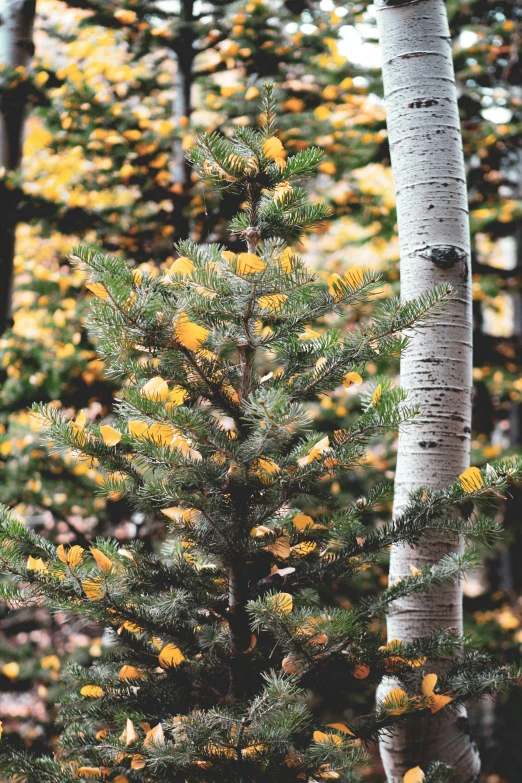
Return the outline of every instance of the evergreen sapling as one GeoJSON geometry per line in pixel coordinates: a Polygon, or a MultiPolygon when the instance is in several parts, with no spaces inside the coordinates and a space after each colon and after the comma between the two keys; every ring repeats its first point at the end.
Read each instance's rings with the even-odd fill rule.
{"type": "MultiPolygon", "coordinates": [[[[89,325],[114,378],[124,383],[112,422],[88,426],[82,413],[69,422],[53,405],[34,408],[56,450],[70,450],[104,470],[103,496],[126,495],[137,509],[166,520],[166,540],[155,553],[137,543],[122,549],[115,540],[99,540],[89,548],[56,546],[25,528],[7,508],[0,517],[0,565],[7,578],[0,593],[9,603],[38,602],[106,628],[107,652],[92,668],[70,667],[68,694],[59,706],[63,730],[56,758],[36,758],[4,737],[2,770],[28,783],[81,780],[169,783],[295,783],[327,780],[355,781],[366,756],[363,744],[417,716],[448,710],[465,699],[495,692],[521,676],[517,668],[494,668],[474,649],[472,640],[441,632],[405,645],[397,640],[385,646],[370,625],[397,598],[460,577],[474,562],[473,553],[451,555],[349,608],[334,605],[331,584],[351,581],[393,542],[418,543],[428,529],[476,540],[496,534],[496,523],[470,513],[474,500],[501,491],[522,466],[514,460],[466,474],[450,489],[415,493],[400,518],[375,530],[365,522],[368,512],[382,505],[389,489],[383,484],[341,509],[325,489],[325,480],[361,465],[370,438],[410,423],[417,413],[386,377],[365,383],[360,416],[351,430],[314,432],[309,403],[340,385],[361,385],[366,363],[398,355],[407,345],[406,329],[426,327],[449,293],[443,286],[409,302],[385,301],[375,308],[372,318],[348,330],[327,327],[324,316],[341,315],[379,289],[377,274],[350,272],[327,285],[320,283],[288,245],[329,217],[323,204],[311,205],[299,181],[313,174],[323,155],[314,147],[288,158],[276,134],[273,89],[265,86],[261,128],[238,128],[232,136],[202,135],[188,155],[198,175],[223,193],[241,194],[243,207],[230,226],[245,244],[244,252],[234,254],[217,245],[178,244],[179,257],[162,273],[150,275],[86,246],[75,249],[72,256],[88,275],[87,288],[95,295],[89,325]],[[332,686],[332,677],[349,684],[363,678],[376,683],[388,674],[399,680],[396,688],[367,715],[356,717],[353,705],[347,704],[349,718],[327,724],[311,710],[307,693],[332,686]]],[[[423,771],[412,768],[404,779],[441,783],[450,774],[442,763],[423,771]]]]}

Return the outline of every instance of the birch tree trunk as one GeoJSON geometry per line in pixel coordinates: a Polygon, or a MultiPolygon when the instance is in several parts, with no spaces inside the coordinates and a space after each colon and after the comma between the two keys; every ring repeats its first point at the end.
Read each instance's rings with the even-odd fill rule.
{"type": "MultiPolygon", "coordinates": [[[[401,259],[401,296],[407,301],[439,283],[450,283],[456,295],[433,327],[416,334],[401,363],[401,384],[408,392],[410,401],[423,407],[416,424],[400,433],[395,488],[395,515],[406,504],[409,492],[420,487],[441,488],[451,483],[469,466],[472,378],[472,329],[470,247],[466,182],[449,30],[444,0],[377,0],[376,8],[383,60],[383,76],[392,165],[395,180],[401,259]]],[[[474,783],[479,780],[480,760],[472,739],[464,706],[457,711],[410,722],[406,728],[381,742],[381,754],[389,783],[402,781],[405,771],[418,765],[425,769],[430,760],[441,760],[455,766],[457,783],[474,783]]],[[[415,595],[395,603],[388,617],[388,638],[409,641],[439,628],[462,630],[462,601],[460,584],[433,589],[428,595],[415,595]]],[[[410,574],[409,565],[421,567],[438,562],[445,554],[460,548],[460,542],[445,535],[427,535],[418,547],[395,546],[391,553],[390,584],[410,574]]],[[[383,698],[394,684],[389,678],[379,687],[378,698],[383,698]]]]}
{"type": "MultiPolygon", "coordinates": [[[[33,37],[33,28],[36,0],[0,0],[0,64],[5,68],[14,68],[18,66],[27,66],[34,52],[33,37]]],[[[13,269],[18,200],[16,193],[6,188],[3,175],[0,179],[0,334],[12,325],[11,309],[13,269]]],[[[3,92],[0,98],[0,166],[5,172],[17,169],[21,163],[25,102],[23,89],[12,88],[3,92]]]]}

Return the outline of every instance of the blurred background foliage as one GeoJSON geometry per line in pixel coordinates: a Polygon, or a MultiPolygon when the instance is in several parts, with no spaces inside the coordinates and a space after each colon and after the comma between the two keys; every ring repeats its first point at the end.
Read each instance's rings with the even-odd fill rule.
{"type": "MultiPolygon", "coordinates": [[[[319,144],[327,153],[318,178],[306,184],[315,199],[332,207],[332,221],[298,249],[321,277],[330,282],[351,267],[379,269],[388,280],[378,295],[385,298],[398,290],[398,241],[374,16],[371,4],[305,0],[230,2],[195,0],[72,0],[38,0],[34,25],[35,53],[26,66],[3,67],[0,74],[1,99],[23,103],[26,111],[22,161],[18,169],[1,168],[1,193],[9,207],[9,229],[15,227],[13,321],[0,340],[0,500],[16,508],[30,527],[60,543],[87,545],[98,533],[124,542],[137,537],[153,548],[161,535],[155,521],[134,513],[116,495],[108,501],[96,496],[97,467],[53,455],[52,444],[42,444],[26,408],[34,401],[50,401],[73,418],[82,409],[89,421],[109,419],[116,390],[82,325],[89,298],[80,275],[65,255],[78,240],[124,255],[142,269],[158,270],[174,261],[173,242],[184,237],[235,244],[222,236],[222,226],[238,209],[234,194],[221,202],[194,178],[184,156],[199,131],[227,131],[255,122],[261,83],[276,82],[281,116],[279,135],[289,153],[319,144]]],[[[449,0],[471,208],[475,334],[473,465],[520,450],[522,435],[522,7],[519,1],[449,0]]],[[[0,716],[5,732],[18,734],[34,748],[53,749],[56,738],[52,705],[60,686],[60,671],[71,658],[85,664],[101,654],[104,641],[96,627],[83,627],[59,614],[52,617],[38,608],[10,611],[4,606],[0,613],[0,716]]],[[[483,565],[465,584],[467,624],[500,659],[519,657],[522,646],[522,494],[515,488],[496,507],[506,533],[493,550],[484,551],[483,565]]],[[[505,702],[480,704],[472,715],[482,747],[488,783],[519,782],[522,765],[520,694],[505,702]]],[[[367,464],[330,489],[348,500],[383,478],[394,480],[395,437],[373,443],[367,464]]],[[[321,430],[349,427],[359,397],[343,387],[316,402],[315,421],[321,430]]],[[[361,575],[357,588],[366,593],[386,582],[386,563],[361,575]]],[[[339,714],[343,705],[324,704],[317,694],[317,709],[339,714]]],[[[344,606],[354,598],[340,590],[334,599],[344,606]]],[[[361,705],[374,697],[359,683],[361,705]]],[[[389,517],[390,506],[384,506],[376,524],[389,517]]]]}

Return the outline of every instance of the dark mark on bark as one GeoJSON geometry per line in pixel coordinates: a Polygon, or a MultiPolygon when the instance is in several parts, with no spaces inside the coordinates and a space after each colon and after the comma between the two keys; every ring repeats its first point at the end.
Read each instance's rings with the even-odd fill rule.
{"type": "Polygon", "coordinates": [[[416,251],[416,255],[430,261],[443,270],[452,268],[459,262],[466,262],[467,257],[466,252],[459,248],[452,245],[438,245],[430,247],[420,248],[416,251]]]}
{"type": "Polygon", "coordinates": [[[437,442],[433,441],[421,441],[420,443],[419,441],[419,446],[424,449],[428,448],[436,448],[438,444],[437,442]]]}
{"type": "Polygon", "coordinates": [[[438,105],[439,101],[436,99],[427,99],[419,98],[412,102],[407,104],[407,108],[426,108],[430,107],[434,105],[438,105]]]}

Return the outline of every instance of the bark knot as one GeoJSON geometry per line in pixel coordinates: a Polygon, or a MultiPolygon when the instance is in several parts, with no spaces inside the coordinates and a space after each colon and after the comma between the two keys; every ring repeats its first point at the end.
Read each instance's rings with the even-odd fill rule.
{"type": "Polygon", "coordinates": [[[441,244],[420,248],[415,251],[415,255],[430,261],[443,270],[453,268],[459,262],[465,263],[467,258],[467,253],[462,249],[453,245],[445,245],[441,244]]]}

